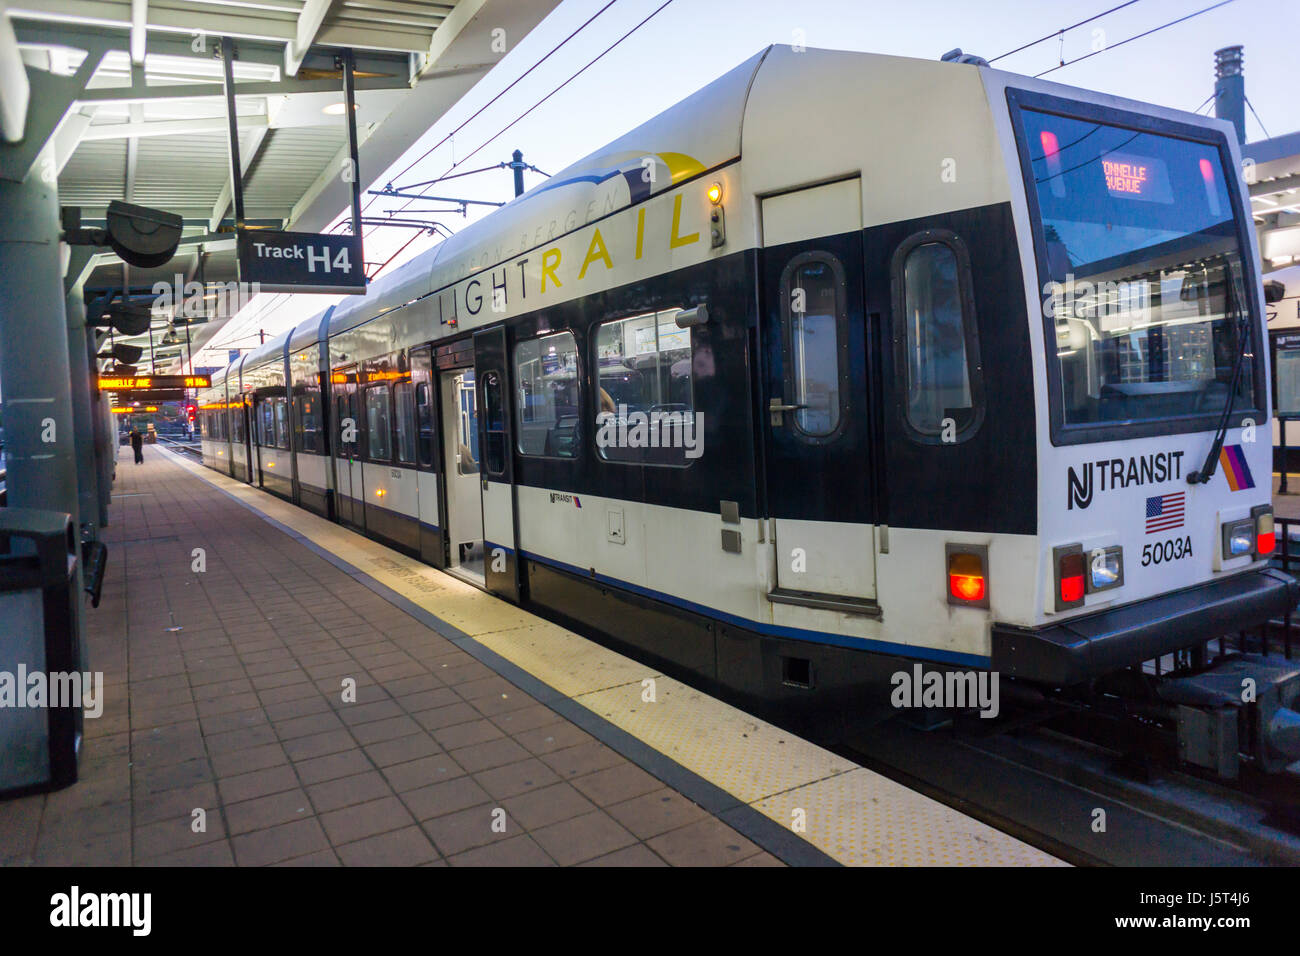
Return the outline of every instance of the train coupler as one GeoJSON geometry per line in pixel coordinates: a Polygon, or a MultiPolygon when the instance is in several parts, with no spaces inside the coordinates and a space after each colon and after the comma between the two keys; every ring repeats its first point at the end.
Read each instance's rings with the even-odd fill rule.
{"type": "Polygon", "coordinates": [[[1278,773],[1300,758],[1300,665],[1277,657],[1254,654],[1237,654],[1218,660],[1200,672],[1164,679],[1155,688],[1160,699],[1175,708],[1179,757],[1183,762],[1211,770],[1224,779],[1237,779],[1243,755],[1266,773],[1278,773]]]}

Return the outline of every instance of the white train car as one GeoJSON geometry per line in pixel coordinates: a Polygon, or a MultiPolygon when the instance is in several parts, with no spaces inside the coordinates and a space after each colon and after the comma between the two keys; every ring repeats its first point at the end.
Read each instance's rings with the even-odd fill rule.
{"type": "MultiPolygon", "coordinates": [[[[966,64],[774,46],[298,330],[316,341],[324,408],[315,455],[329,454],[326,513],[505,596],[580,625],[756,705],[846,712],[888,705],[890,679],[903,665],[1000,674],[1044,688],[1114,693],[1149,660],[1178,653],[1184,671],[1145,683],[1142,693],[1166,697],[1181,734],[1240,716],[1238,749],[1270,767],[1296,747],[1223,699],[1177,708],[1197,676],[1228,665],[1251,672],[1287,715],[1300,685],[1264,658],[1209,661],[1212,640],[1291,612],[1298,585],[1271,567],[1270,445],[1254,433],[1270,416],[1259,263],[1232,128],[1215,120],[966,64]]],[[[244,358],[240,394],[280,388],[294,379],[292,339],[244,358]],[[282,356],[278,386],[260,370],[282,356]]],[[[304,425],[289,401],[290,430],[304,425]]]]}

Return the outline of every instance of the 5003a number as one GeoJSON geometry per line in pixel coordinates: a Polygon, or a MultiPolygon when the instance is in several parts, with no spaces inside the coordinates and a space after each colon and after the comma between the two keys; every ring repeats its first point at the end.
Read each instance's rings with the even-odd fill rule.
{"type": "Polygon", "coordinates": [[[1191,537],[1180,538],[1144,545],[1141,563],[1143,567],[1159,564],[1192,556],[1193,552],[1191,537]]]}

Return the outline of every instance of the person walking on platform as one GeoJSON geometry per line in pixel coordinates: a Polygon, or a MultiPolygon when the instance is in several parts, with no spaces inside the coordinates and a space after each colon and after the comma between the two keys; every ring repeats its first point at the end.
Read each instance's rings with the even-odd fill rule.
{"type": "Polygon", "coordinates": [[[136,464],[143,463],[143,454],[142,449],[143,441],[143,437],[138,428],[133,427],[130,436],[130,440],[134,453],[134,460],[136,464]]]}

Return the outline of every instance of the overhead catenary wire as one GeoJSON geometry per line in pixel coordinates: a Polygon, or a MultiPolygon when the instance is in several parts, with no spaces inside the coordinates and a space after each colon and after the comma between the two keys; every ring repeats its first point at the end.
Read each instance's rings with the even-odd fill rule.
{"type": "Polygon", "coordinates": [[[1127,1],[1079,22],[1062,28],[1036,40],[1030,42],[991,59],[987,62],[992,63],[1030,48],[1046,41],[1063,36],[1067,32],[1139,2],[1139,0],[1127,0],[1127,1]]]}
{"type": "MultiPolygon", "coordinates": [[[[455,128],[404,168],[393,178],[399,178],[407,173],[474,120],[538,68],[613,5],[618,0],[610,0],[510,83],[455,128]]],[[[373,204],[372,200],[366,204],[366,208],[373,204]]]]}
{"type": "MultiPolygon", "coordinates": [[[[449,167],[444,176],[451,172],[477,154],[571,83],[626,40],[671,4],[674,0],[665,0],[660,5],[597,55],[531,106],[513,119],[494,134],[449,167]]],[[[415,199],[413,198],[391,212],[402,212],[415,199]]]]}
{"type": "Polygon", "coordinates": [[[1219,2],[1125,39],[1113,44],[1109,44],[1100,49],[1061,63],[1035,75],[1036,79],[1055,71],[1117,48],[1126,44],[1153,34],[1234,2],[1236,0],[1221,0],[1219,2]]]}

